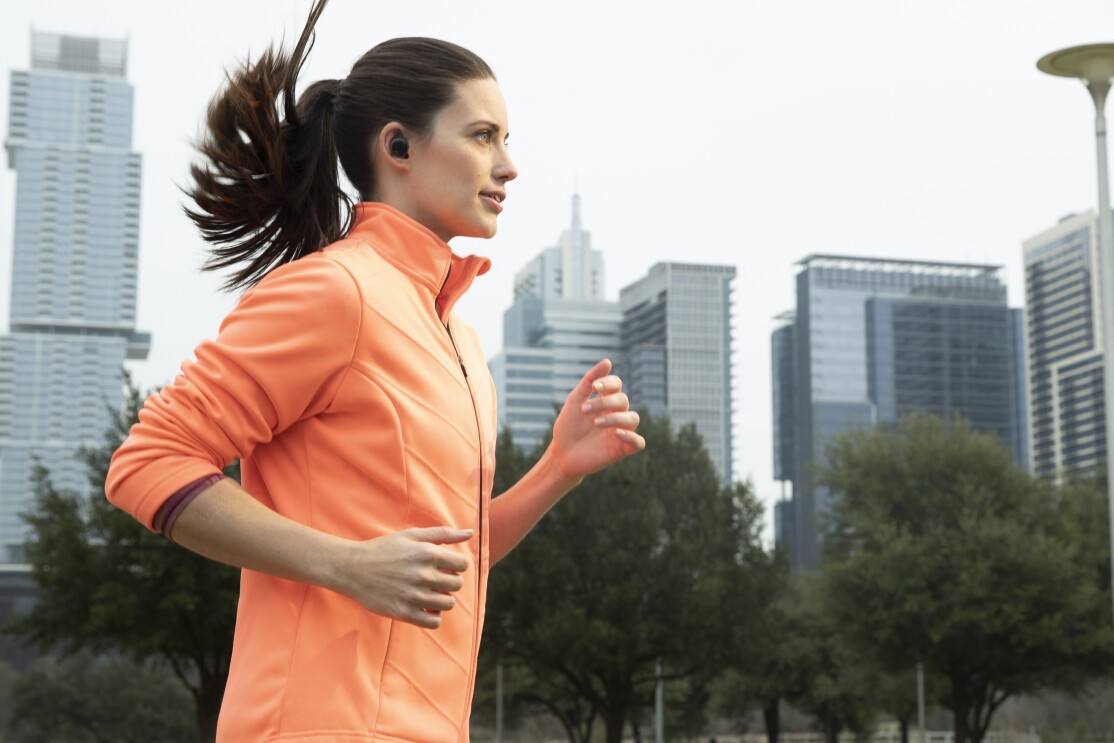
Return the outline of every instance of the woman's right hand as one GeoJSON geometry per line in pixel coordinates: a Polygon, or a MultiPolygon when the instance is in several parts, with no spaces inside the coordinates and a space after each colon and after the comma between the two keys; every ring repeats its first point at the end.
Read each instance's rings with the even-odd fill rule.
{"type": "Polygon", "coordinates": [[[424,628],[434,629],[440,626],[443,612],[455,607],[455,598],[451,595],[464,585],[461,575],[469,566],[469,557],[460,551],[443,546],[465,542],[473,537],[475,531],[440,527],[409,529],[366,541],[353,543],[347,558],[341,566],[336,590],[352,598],[371,611],[389,618],[408,622],[424,628]]]}
{"type": "Polygon", "coordinates": [[[377,614],[432,629],[441,625],[441,612],[452,609],[456,602],[452,594],[463,586],[462,572],[468,569],[471,561],[466,551],[449,547],[473,538],[474,531],[442,527],[408,529],[365,541],[355,541],[322,532],[282,516],[256,500],[231,478],[224,478],[211,485],[185,507],[174,524],[172,536],[175,542],[212,559],[291,580],[315,584],[346,595],[377,614]]]}

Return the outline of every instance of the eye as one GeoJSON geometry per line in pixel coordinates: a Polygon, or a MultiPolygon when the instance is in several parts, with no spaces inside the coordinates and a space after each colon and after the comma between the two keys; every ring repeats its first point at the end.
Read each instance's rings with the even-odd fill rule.
{"type": "Polygon", "coordinates": [[[481,130],[474,135],[481,141],[485,143],[490,143],[493,138],[493,132],[490,130],[481,130]]]}

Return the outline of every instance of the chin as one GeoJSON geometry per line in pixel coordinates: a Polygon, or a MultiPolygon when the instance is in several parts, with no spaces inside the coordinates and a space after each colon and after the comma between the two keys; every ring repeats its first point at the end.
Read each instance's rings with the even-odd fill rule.
{"type": "Polygon", "coordinates": [[[466,233],[461,233],[461,236],[485,239],[489,239],[495,236],[497,232],[497,224],[493,222],[490,224],[479,224],[475,225],[466,233]]]}

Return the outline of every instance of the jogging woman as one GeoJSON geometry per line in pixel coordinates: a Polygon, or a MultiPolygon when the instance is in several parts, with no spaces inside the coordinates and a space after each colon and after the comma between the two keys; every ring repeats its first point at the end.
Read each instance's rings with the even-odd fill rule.
{"type": "Polygon", "coordinates": [[[292,53],[270,50],[235,73],[211,104],[191,187],[189,215],[214,248],[207,267],[233,270],[229,288],[247,289],[213,341],[203,342],[172,383],[148,399],[129,437],[114,456],[106,490],[112,502],[188,549],[243,569],[232,664],[216,737],[222,741],[376,741],[437,743],[466,740],[488,573],[582,477],[645,447],[637,419],[606,359],[587,372],[556,418],[551,444],[533,469],[501,497],[491,500],[496,432],[495,390],[477,336],[452,310],[457,300],[490,265],[486,258],[454,255],[447,242],[456,236],[492,237],[516,170],[507,150],[508,116],[494,74],[478,56],[451,43],[423,38],[394,39],[370,49],[343,80],[319,80],[297,95],[296,83],[326,0],[318,0],[292,53]],[[221,468],[239,457],[243,486],[220,475],[221,468]],[[339,180],[338,161],[361,201],[351,205],[339,180]]]}

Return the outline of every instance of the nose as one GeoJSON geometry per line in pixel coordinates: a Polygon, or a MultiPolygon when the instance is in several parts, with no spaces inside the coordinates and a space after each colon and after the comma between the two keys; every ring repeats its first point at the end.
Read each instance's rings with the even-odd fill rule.
{"type": "Polygon", "coordinates": [[[495,177],[504,182],[508,182],[515,179],[518,175],[518,171],[507,149],[504,146],[501,150],[502,156],[496,168],[495,177]]]}

